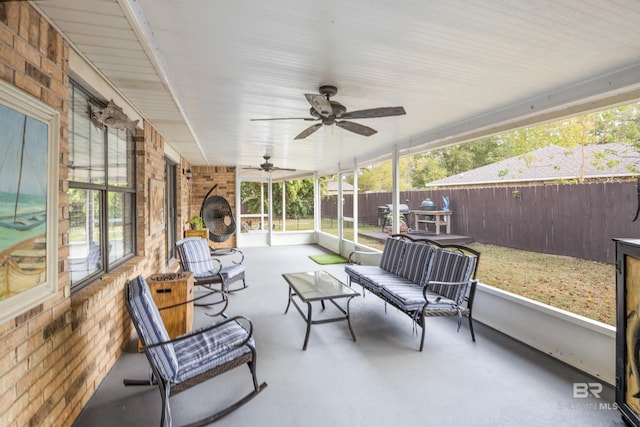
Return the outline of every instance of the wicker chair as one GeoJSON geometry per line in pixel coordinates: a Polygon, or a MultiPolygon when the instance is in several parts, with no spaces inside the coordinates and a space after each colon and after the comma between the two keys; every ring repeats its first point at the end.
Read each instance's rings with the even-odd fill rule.
{"type": "Polygon", "coordinates": [[[143,347],[144,352],[151,366],[152,375],[150,380],[143,381],[133,380],[125,380],[124,385],[158,385],[162,400],[161,426],[171,426],[172,422],[169,398],[173,395],[188,389],[216,376],[246,363],[249,367],[253,382],[253,390],[243,398],[191,425],[207,425],[237,409],[256,395],[266,387],[266,383],[258,384],[256,373],[256,352],[254,340],[252,336],[253,326],[249,320],[241,316],[234,317],[180,336],[171,340],[164,325],[158,309],[154,302],[144,277],[138,276],[125,285],[125,304],[143,347]]]}

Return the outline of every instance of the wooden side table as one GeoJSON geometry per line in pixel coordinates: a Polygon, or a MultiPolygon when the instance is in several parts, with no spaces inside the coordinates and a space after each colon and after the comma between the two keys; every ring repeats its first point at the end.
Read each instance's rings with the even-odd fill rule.
{"type": "MultiPolygon", "coordinates": [[[[182,272],[180,273],[155,274],[146,279],[152,295],[152,297],[159,309],[194,299],[194,277],[192,272],[182,272]]],[[[168,309],[160,310],[160,314],[171,339],[186,333],[191,332],[193,324],[194,308],[194,303],[192,302],[184,304],[168,309]]]]}

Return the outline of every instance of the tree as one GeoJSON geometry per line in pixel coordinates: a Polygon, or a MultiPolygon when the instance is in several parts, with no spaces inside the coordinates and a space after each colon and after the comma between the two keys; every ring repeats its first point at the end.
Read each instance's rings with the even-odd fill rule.
{"type": "Polygon", "coordinates": [[[444,178],[448,176],[448,172],[445,166],[443,166],[437,157],[429,154],[422,155],[417,155],[413,157],[414,161],[414,167],[411,179],[411,184],[414,189],[420,189],[425,187],[427,183],[444,178]]]}
{"type": "MultiPolygon", "coordinates": [[[[242,204],[246,206],[247,212],[252,213],[257,213],[261,212],[261,200],[263,200],[262,194],[264,183],[260,182],[248,182],[246,181],[241,183],[241,200],[242,204]]],[[[266,194],[264,197],[264,210],[267,211],[267,205],[266,194]]]]}
{"type": "MultiPolygon", "coordinates": [[[[374,191],[382,191],[387,192],[392,190],[392,161],[388,160],[375,165],[359,168],[358,189],[359,192],[374,191]]],[[[400,158],[399,166],[400,168],[400,190],[412,190],[412,178],[415,161],[413,157],[400,158]]],[[[353,178],[346,181],[353,185],[353,178]]]]}
{"type": "Polygon", "coordinates": [[[294,180],[282,182],[277,182],[272,184],[273,198],[273,205],[274,215],[278,216],[282,216],[282,185],[285,185],[286,212],[287,218],[301,218],[308,217],[313,215],[314,202],[313,193],[314,189],[313,184],[313,179],[304,179],[300,180],[294,180]]]}

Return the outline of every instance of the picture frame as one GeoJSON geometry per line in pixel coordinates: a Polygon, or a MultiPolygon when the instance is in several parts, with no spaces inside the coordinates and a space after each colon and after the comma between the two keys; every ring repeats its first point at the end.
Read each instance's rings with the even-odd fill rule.
{"type": "Polygon", "coordinates": [[[58,289],[58,220],[60,113],[40,100],[0,80],[0,151],[5,153],[0,170],[0,323],[11,319],[39,305],[57,293],[58,289]]]}
{"type": "Polygon", "coordinates": [[[164,228],[165,208],[165,199],[164,194],[165,186],[163,181],[150,179],[149,184],[149,202],[150,234],[160,231],[164,228]]]}
{"type": "Polygon", "coordinates": [[[614,239],[616,243],[616,380],[616,405],[628,425],[640,427],[640,239],[614,239]]]}

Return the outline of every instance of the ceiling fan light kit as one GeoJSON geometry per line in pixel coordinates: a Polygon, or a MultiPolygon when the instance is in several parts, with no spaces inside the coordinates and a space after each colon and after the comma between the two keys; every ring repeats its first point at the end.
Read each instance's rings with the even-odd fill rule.
{"type": "Polygon", "coordinates": [[[337,87],[329,85],[324,85],[319,87],[319,94],[305,94],[305,97],[311,106],[310,111],[311,118],[279,118],[251,119],[251,121],[276,120],[318,120],[321,122],[312,125],[304,130],[295,137],[296,140],[306,138],[315,132],[323,125],[330,126],[334,124],[341,128],[363,136],[370,136],[378,132],[375,129],[353,122],[343,119],[362,119],[395,116],[407,114],[403,107],[382,107],[348,112],[345,106],[329,98],[337,94],[337,87]]]}

